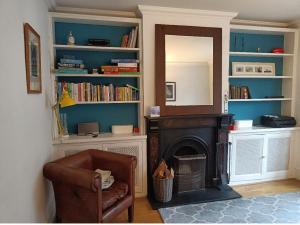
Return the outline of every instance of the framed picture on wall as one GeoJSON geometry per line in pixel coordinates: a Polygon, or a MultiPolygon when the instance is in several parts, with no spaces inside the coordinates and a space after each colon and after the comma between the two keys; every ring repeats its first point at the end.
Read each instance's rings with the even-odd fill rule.
{"type": "Polygon", "coordinates": [[[41,93],[42,89],[41,80],[41,52],[40,37],[38,33],[27,23],[25,23],[24,26],[24,37],[25,53],[26,75],[27,89],[27,93],[41,93]]]}
{"type": "Polygon", "coordinates": [[[250,75],[256,76],[260,75],[267,76],[275,76],[275,63],[270,63],[252,62],[232,62],[232,76],[252,76],[250,75]]]}
{"type": "Polygon", "coordinates": [[[176,82],[166,82],[166,101],[176,101],[176,82]]]}

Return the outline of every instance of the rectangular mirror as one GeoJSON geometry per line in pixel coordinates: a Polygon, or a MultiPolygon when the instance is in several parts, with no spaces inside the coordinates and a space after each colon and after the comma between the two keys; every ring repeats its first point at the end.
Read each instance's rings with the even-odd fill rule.
{"type": "Polygon", "coordinates": [[[175,35],[165,35],[165,60],[166,66],[165,70],[166,82],[166,105],[180,106],[195,105],[213,105],[213,37],[207,37],[183,36],[175,35]],[[196,52],[195,49],[199,49],[196,52]]]}
{"type": "Polygon", "coordinates": [[[156,24],[156,104],[160,106],[161,110],[161,115],[175,115],[200,114],[221,113],[221,103],[222,97],[221,93],[222,85],[222,28],[194,27],[190,26],[162,25],[156,24]]]}

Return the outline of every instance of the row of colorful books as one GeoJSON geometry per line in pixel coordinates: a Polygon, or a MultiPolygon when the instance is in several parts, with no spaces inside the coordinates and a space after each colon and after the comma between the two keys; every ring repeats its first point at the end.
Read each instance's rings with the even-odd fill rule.
{"type": "Polygon", "coordinates": [[[121,47],[130,48],[135,48],[137,44],[138,28],[139,27],[134,27],[136,28],[133,28],[129,34],[126,34],[122,36],[121,45],[121,47]]]}
{"type": "Polygon", "coordinates": [[[111,64],[113,65],[105,65],[101,66],[101,73],[106,74],[139,74],[139,60],[135,59],[111,59],[111,64]]]}
{"type": "Polygon", "coordinates": [[[63,90],[67,90],[70,96],[77,102],[93,102],[124,101],[139,101],[139,91],[137,88],[127,84],[121,87],[117,86],[116,87],[112,84],[105,85],[101,84],[94,84],[86,82],[81,83],[59,82],[57,84],[57,90],[58,98],[62,95],[63,90]]]}
{"type": "Polygon", "coordinates": [[[230,99],[249,99],[251,98],[249,88],[246,86],[240,86],[230,85],[229,96],[230,99]]]}
{"type": "Polygon", "coordinates": [[[72,74],[86,74],[89,72],[87,71],[89,70],[85,69],[85,65],[83,64],[83,60],[77,59],[76,60],[74,56],[63,56],[65,57],[61,58],[57,64],[57,68],[56,71],[57,73],[72,74]]]}

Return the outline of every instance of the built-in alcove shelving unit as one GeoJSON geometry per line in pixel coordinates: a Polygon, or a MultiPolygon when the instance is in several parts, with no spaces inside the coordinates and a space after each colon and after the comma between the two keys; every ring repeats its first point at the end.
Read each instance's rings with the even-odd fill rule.
{"type": "MultiPolygon", "coordinates": [[[[62,90],[57,87],[59,82],[66,82],[75,84],[82,83],[90,83],[99,88],[99,84],[107,86],[111,84],[115,87],[130,87],[130,91],[138,89],[138,99],[136,96],[127,98],[114,98],[104,101],[99,95],[91,101],[78,99],[76,105],[59,109],[61,114],[66,112],[69,137],[59,137],[57,130],[55,118],[53,114],[53,143],[57,151],[67,155],[88,149],[94,149],[136,156],[137,160],[137,166],[135,172],[135,196],[146,196],[147,192],[146,157],[146,135],[144,135],[143,88],[143,66],[142,51],[141,28],[141,19],[137,18],[114,17],[108,16],[76,14],[62,13],[50,13],[49,19],[50,29],[50,40],[52,95],[52,105],[54,105],[58,98],[58,90],[62,90]],[[92,74],[92,69],[99,68],[104,65],[112,65],[111,59],[133,59],[129,62],[139,60],[139,71],[127,71],[123,73],[111,74],[92,74]],[[65,55],[75,56],[76,59],[82,60],[89,73],[81,73],[71,71],[67,74],[65,70],[58,74],[57,67],[58,60],[65,55]],[[77,135],[77,124],[81,122],[99,122],[101,127],[101,132],[97,137],[77,135]],[[131,124],[135,127],[139,127],[140,132],[125,134],[112,134],[111,129],[111,125],[124,125],[131,124]],[[129,47],[121,47],[122,37],[137,28],[137,41],[136,45],[132,44],[133,48],[129,47]],[[110,40],[109,46],[91,46],[87,44],[89,38],[106,39],[110,40]],[[70,31],[75,38],[75,45],[67,45],[68,36],[70,31]]],[[[77,92],[74,97],[78,97],[77,92]]]]}
{"type": "MultiPolygon", "coordinates": [[[[78,83],[90,83],[94,85],[107,85],[112,84],[116,87],[122,87],[129,85],[138,89],[138,99],[130,101],[125,100],[121,101],[114,100],[108,101],[89,101],[79,102],[74,106],[60,109],[61,114],[66,112],[69,134],[77,134],[77,124],[80,122],[89,122],[96,121],[100,123],[101,127],[101,132],[110,133],[112,125],[118,125],[131,124],[135,127],[139,127],[140,131],[143,132],[143,73],[141,35],[141,20],[137,18],[131,18],[89,15],[62,13],[50,13],[49,21],[50,27],[51,74],[52,82],[52,105],[57,101],[57,87],[59,82],[78,83]],[[92,69],[111,64],[110,59],[135,59],[139,60],[139,73],[127,74],[91,74],[92,69]],[[85,67],[89,72],[89,74],[75,74],[56,73],[57,64],[60,58],[66,55],[76,56],[74,58],[83,60],[85,67]],[[138,27],[137,38],[137,43],[135,47],[121,47],[122,37],[138,27]],[[88,46],[87,42],[89,38],[98,38],[111,40],[109,46],[88,46]],[[68,36],[70,31],[75,38],[75,45],[67,45],[68,36]]],[[[54,133],[54,139],[58,137],[55,119],[53,121],[54,133]]]]}
{"type": "Polygon", "coordinates": [[[246,86],[249,88],[251,99],[229,99],[228,104],[228,112],[235,114],[235,119],[253,119],[255,125],[260,125],[260,116],[267,114],[271,114],[294,115],[295,101],[296,68],[298,45],[297,46],[298,34],[298,29],[272,27],[232,24],[230,30],[229,70],[229,74],[228,79],[229,85],[238,86],[246,86]],[[232,62],[275,63],[275,76],[250,74],[241,76],[236,75],[232,77],[232,62]],[[272,53],[273,48],[283,48],[285,53],[272,53]],[[266,98],[266,96],[276,96],[273,98],[266,98]]]}

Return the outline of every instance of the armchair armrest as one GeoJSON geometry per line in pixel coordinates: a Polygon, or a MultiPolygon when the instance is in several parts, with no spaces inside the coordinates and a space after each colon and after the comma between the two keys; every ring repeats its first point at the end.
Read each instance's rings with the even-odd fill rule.
{"type": "Polygon", "coordinates": [[[69,167],[55,162],[50,162],[45,165],[43,169],[43,173],[45,177],[54,182],[63,183],[69,184],[77,186],[90,190],[94,192],[101,190],[101,178],[100,174],[94,172],[86,169],[69,167]]]}

